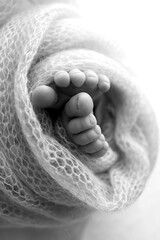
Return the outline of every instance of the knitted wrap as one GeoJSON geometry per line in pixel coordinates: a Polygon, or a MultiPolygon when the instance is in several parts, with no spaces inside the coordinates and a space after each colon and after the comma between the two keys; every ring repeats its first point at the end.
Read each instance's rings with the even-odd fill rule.
{"type": "Polygon", "coordinates": [[[121,56],[112,43],[87,28],[79,16],[77,10],[69,4],[61,3],[53,3],[43,4],[37,1],[17,0],[2,0],[0,4],[0,223],[1,227],[12,225],[25,226],[59,226],[80,219],[94,210],[112,211],[121,209],[133,203],[142,192],[155,161],[157,155],[158,137],[156,121],[152,109],[145,98],[134,84],[134,76],[121,61],[121,56]],[[31,99],[33,89],[42,84],[51,84],[56,73],[60,70],[70,71],[75,68],[84,71],[90,69],[98,73],[107,75],[111,83],[111,89],[101,97],[95,111],[96,116],[110,147],[106,155],[102,158],[96,159],[84,154],[69,140],[61,123],[61,117],[52,119],[48,111],[33,106],[31,99]]]}

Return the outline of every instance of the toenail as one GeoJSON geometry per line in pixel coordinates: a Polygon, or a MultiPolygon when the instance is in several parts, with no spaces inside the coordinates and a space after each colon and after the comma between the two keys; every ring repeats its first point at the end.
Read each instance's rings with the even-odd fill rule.
{"type": "Polygon", "coordinates": [[[99,136],[101,133],[101,129],[99,125],[96,125],[95,129],[96,133],[98,133],[99,136]]]}
{"type": "Polygon", "coordinates": [[[89,117],[90,124],[93,126],[96,125],[97,122],[96,119],[92,113],[89,117]]]}
{"type": "Polygon", "coordinates": [[[101,134],[100,139],[101,141],[105,141],[105,138],[103,134],[101,134]]]}
{"type": "Polygon", "coordinates": [[[72,69],[69,73],[71,81],[75,87],[80,87],[84,84],[85,80],[86,77],[84,73],[78,69],[72,69]]]}
{"type": "Polygon", "coordinates": [[[103,148],[107,150],[108,150],[109,146],[109,144],[105,141],[103,148]]]}
{"type": "Polygon", "coordinates": [[[66,71],[62,70],[58,72],[57,72],[54,77],[54,80],[57,86],[63,87],[67,87],[68,86],[70,82],[70,78],[68,73],[66,71]]]}
{"type": "Polygon", "coordinates": [[[110,84],[108,83],[105,83],[101,84],[100,88],[101,86],[101,91],[104,92],[108,91],[110,87],[110,84]]]}

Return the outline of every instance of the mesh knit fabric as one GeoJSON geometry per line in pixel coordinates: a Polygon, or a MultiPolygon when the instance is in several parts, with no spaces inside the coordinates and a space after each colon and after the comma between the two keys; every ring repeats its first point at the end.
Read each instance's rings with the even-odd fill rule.
{"type": "Polygon", "coordinates": [[[54,3],[40,5],[35,1],[5,0],[0,3],[0,127],[0,209],[1,227],[10,224],[25,226],[48,226],[64,224],[69,221],[81,218],[94,209],[108,211],[119,210],[133,203],[142,192],[155,161],[157,154],[158,139],[157,126],[152,109],[145,98],[134,84],[134,77],[121,62],[119,54],[109,40],[105,40],[95,33],[89,30],[78,16],[77,11],[71,5],[54,3]],[[83,71],[90,69],[108,76],[111,82],[111,89],[101,99],[97,109],[102,130],[111,147],[104,158],[98,159],[91,158],[80,151],[77,146],[70,142],[61,123],[60,117],[54,123],[47,112],[33,107],[31,100],[31,95],[34,88],[39,85],[52,83],[54,75],[60,70],[69,71],[75,67],[83,71]]]}

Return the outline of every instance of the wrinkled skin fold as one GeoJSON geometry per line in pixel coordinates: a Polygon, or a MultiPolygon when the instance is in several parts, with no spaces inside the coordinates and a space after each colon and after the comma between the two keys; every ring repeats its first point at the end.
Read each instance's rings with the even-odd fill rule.
{"type": "Polygon", "coordinates": [[[155,162],[157,156],[158,132],[156,121],[151,106],[135,84],[135,78],[125,66],[118,52],[109,40],[103,38],[87,28],[74,8],[68,4],[59,4],[53,3],[41,5],[38,1],[26,1],[10,0],[0,3],[0,104],[0,208],[1,226],[11,225],[28,226],[58,226],[81,218],[95,209],[106,211],[112,211],[121,209],[133,203],[142,192],[155,162]],[[106,74],[111,82],[111,89],[100,100],[97,106],[97,117],[103,131],[110,144],[110,149],[104,159],[92,159],[84,155],[67,137],[59,118],[54,122],[46,111],[34,108],[31,101],[31,95],[34,88],[41,84],[50,84],[57,71],[62,70],[68,71],[77,68],[83,71],[91,69],[98,73],[106,74]]]}

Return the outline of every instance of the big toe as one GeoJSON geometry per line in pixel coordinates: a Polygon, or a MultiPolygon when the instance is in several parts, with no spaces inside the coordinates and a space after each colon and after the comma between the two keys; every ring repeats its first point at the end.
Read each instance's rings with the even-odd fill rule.
{"type": "Polygon", "coordinates": [[[86,92],[83,92],[79,93],[70,98],[70,99],[66,104],[64,109],[66,114],[69,118],[76,117],[83,117],[89,115],[93,110],[93,101],[89,94],[85,93],[86,92]]]}
{"type": "Polygon", "coordinates": [[[57,94],[54,89],[50,87],[45,85],[40,85],[42,86],[39,86],[33,90],[31,97],[32,102],[34,106],[41,108],[49,108],[57,102],[57,94]]]}

